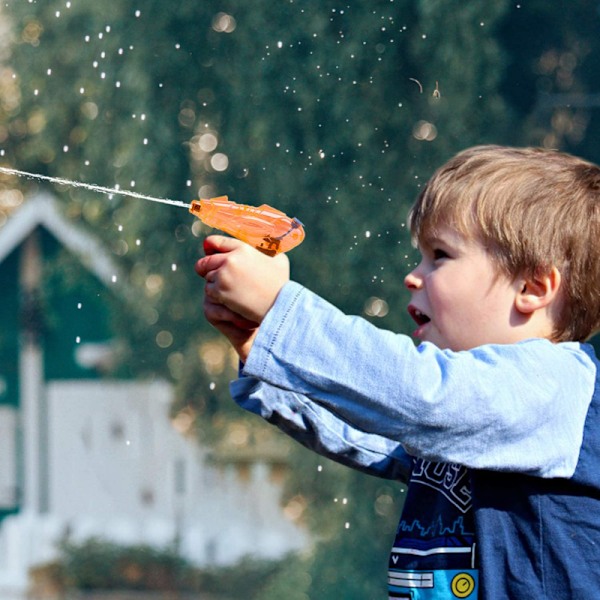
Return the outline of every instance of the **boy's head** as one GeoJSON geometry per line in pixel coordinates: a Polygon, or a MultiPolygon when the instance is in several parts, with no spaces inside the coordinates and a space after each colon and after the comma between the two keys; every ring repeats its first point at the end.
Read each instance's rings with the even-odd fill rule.
{"type": "Polygon", "coordinates": [[[555,341],[584,340],[600,328],[600,167],[567,154],[549,150],[492,146],[477,146],[461,152],[435,172],[419,196],[410,213],[409,222],[413,238],[417,242],[435,234],[438,228],[450,226],[466,238],[481,243],[501,272],[511,278],[543,275],[556,267],[561,274],[561,299],[553,337],[555,341]]]}

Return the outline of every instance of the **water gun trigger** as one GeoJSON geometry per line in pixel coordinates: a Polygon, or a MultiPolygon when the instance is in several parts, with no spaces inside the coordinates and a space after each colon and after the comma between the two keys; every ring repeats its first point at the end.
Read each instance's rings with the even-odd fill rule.
{"type": "Polygon", "coordinates": [[[281,211],[264,204],[258,207],[240,204],[228,200],[227,195],[208,199],[192,200],[189,210],[205,224],[225,232],[242,241],[248,243],[260,251],[268,255],[273,256],[281,252],[287,252],[302,243],[305,235],[303,225],[297,218],[291,218],[281,211]]]}

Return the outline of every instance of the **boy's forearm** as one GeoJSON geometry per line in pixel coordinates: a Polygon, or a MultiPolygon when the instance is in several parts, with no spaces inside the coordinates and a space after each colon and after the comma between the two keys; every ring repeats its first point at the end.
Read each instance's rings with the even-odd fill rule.
{"type": "Polygon", "coordinates": [[[355,469],[378,477],[406,482],[412,466],[412,459],[398,443],[380,436],[367,434],[354,428],[307,397],[269,385],[253,378],[243,377],[232,382],[230,388],[233,399],[243,408],[260,416],[306,447],[325,457],[355,469]]]}

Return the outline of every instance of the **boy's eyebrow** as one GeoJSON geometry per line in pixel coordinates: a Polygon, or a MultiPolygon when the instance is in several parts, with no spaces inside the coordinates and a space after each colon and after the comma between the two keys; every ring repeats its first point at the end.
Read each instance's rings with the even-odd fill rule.
{"type": "Polygon", "coordinates": [[[432,248],[439,245],[445,246],[447,249],[453,248],[457,249],[467,242],[467,238],[457,232],[456,236],[451,235],[448,233],[437,231],[428,231],[419,238],[418,242],[418,246],[432,248]]]}
{"type": "Polygon", "coordinates": [[[420,237],[419,241],[419,245],[422,245],[431,247],[437,244],[442,243],[448,243],[443,237],[436,233],[428,232],[420,237]]]}

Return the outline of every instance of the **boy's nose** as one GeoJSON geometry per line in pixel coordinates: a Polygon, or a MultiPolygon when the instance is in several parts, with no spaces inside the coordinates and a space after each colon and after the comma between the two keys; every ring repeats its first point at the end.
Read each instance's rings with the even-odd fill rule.
{"type": "Polygon", "coordinates": [[[422,279],[418,273],[418,268],[412,271],[405,276],[404,280],[404,284],[407,289],[413,291],[421,288],[422,284],[422,279]]]}

